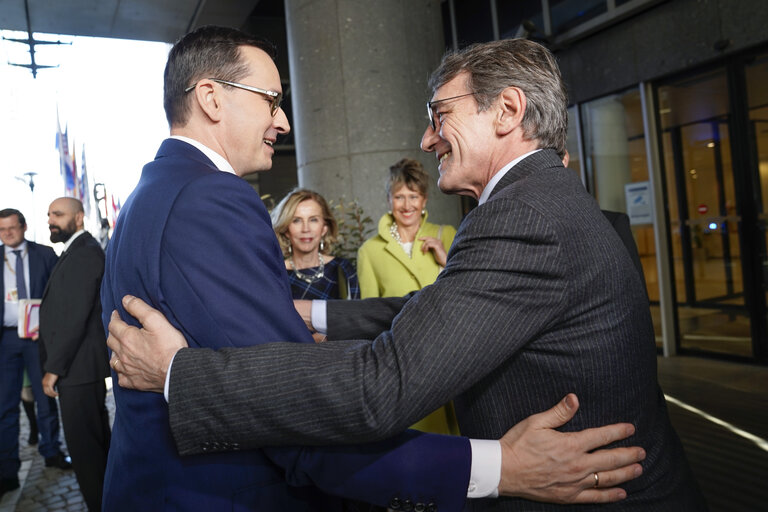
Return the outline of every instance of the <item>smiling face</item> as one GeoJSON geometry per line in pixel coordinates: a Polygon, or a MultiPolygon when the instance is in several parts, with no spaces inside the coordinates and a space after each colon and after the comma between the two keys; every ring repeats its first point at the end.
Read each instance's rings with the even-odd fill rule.
{"type": "Polygon", "coordinates": [[[494,116],[498,113],[494,106],[478,113],[478,106],[466,83],[466,73],[462,73],[438,88],[432,98],[433,102],[446,98],[458,97],[436,104],[433,110],[436,127],[428,125],[421,142],[422,151],[435,153],[438,160],[438,168],[440,175],[437,186],[444,192],[471,196],[478,198],[497,169],[498,138],[495,132],[494,116]]]}
{"type": "Polygon", "coordinates": [[[328,231],[328,227],[325,222],[322,208],[318,202],[312,199],[308,199],[301,202],[297,205],[296,210],[288,226],[288,230],[286,235],[296,255],[304,255],[317,253],[321,239],[325,236],[328,231]]]}
{"type": "Polygon", "coordinates": [[[422,216],[422,211],[425,207],[428,199],[418,191],[410,189],[404,184],[398,188],[391,192],[389,198],[390,207],[394,218],[398,226],[406,228],[419,226],[422,216]]]}
{"type": "MultiPolygon", "coordinates": [[[[280,107],[274,116],[271,116],[270,99],[266,96],[238,88],[216,84],[222,90],[224,133],[221,143],[225,156],[239,176],[267,170],[272,167],[273,146],[279,134],[289,133],[290,128],[286,115],[280,107]]],[[[273,61],[263,50],[249,46],[240,46],[241,60],[246,63],[250,72],[239,80],[238,83],[272,91],[282,92],[279,73],[273,61]]]]}

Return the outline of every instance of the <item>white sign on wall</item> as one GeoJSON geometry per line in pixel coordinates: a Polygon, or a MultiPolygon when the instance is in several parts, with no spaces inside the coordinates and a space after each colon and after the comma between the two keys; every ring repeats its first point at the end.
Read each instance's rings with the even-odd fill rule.
{"type": "Polygon", "coordinates": [[[625,193],[627,212],[631,225],[653,224],[653,215],[651,190],[649,181],[644,181],[625,184],[625,193]]]}

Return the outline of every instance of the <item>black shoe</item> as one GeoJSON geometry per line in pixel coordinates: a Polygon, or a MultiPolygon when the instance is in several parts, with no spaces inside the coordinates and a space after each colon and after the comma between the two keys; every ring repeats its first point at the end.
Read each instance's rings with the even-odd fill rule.
{"type": "Polygon", "coordinates": [[[46,457],[45,462],[45,467],[54,467],[65,470],[70,469],[72,466],[70,457],[65,455],[61,452],[55,455],[50,457],[46,457]]]}
{"type": "Polygon", "coordinates": [[[9,478],[0,478],[0,497],[2,497],[5,493],[19,488],[19,481],[17,477],[13,477],[9,478]]]}

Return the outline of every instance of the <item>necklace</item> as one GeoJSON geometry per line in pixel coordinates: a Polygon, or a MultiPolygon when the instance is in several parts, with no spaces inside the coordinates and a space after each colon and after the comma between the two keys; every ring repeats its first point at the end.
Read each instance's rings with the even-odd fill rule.
{"type": "Polygon", "coordinates": [[[293,256],[291,256],[289,260],[292,270],[296,277],[309,284],[312,284],[317,281],[324,277],[324,261],[321,253],[318,253],[319,269],[316,273],[312,275],[308,275],[301,272],[296,267],[294,263],[293,256]]]}
{"type": "Polygon", "coordinates": [[[412,251],[413,243],[404,243],[399,233],[397,224],[394,220],[390,227],[390,233],[392,237],[401,247],[408,256],[412,258],[412,251]]]}
{"type": "Polygon", "coordinates": [[[390,227],[390,233],[393,238],[396,242],[402,246],[403,244],[401,237],[399,233],[397,223],[393,221],[393,222],[390,227]]]}

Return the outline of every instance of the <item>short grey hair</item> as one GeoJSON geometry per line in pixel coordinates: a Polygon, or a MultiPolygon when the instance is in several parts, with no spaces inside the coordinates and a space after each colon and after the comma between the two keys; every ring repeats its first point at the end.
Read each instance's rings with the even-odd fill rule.
{"type": "Polygon", "coordinates": [[[527,104],[522,123],[524,139],[537,141],[539,149],[554,148],[562,159],[566,151],[567,123],[567,93],[555,58],[550,51],[540,44],[524,39],[507,39],[491,42],[474,44],[460,50],[448,52],[430,78],[428,84],[433,94],[438,89],[463,72],[468,74],[468,87],[475,97],[480,111],[488,109],[506,87],[518,87],[526,96],[527,104]]]}

